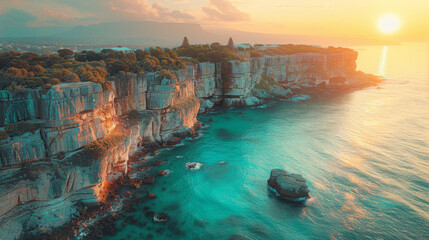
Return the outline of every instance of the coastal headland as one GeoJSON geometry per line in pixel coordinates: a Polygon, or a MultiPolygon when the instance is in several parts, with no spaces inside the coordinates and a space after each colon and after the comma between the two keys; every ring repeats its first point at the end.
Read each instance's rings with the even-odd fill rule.
{"type": "MultiPolygon", "coordinates": [[[[249,49],[237,48],[215,44],[208,46],[185,45],[175,50],[157,48],[132,52],[123,52],[111,50],[99,52],[89,51],[78,53],[63,51],[58,55],[44,56],[28,53],[5,53],[0,56],[1,61],[0,122],[0,234],[8,239],[53,237],[60,233],[71,236],[88,227],[86,222],[91,222],[97,227],[97,214],[112,212],[112,206],[133,207],[126,203],[139,194],[147,194],[149,200],[157,197],[144,192],[142,185],[151,184],[160,176],[148,176],[145,171],[160,164],[146,161],[146,156],[153,156],[159,148],[170,148],[185,138],[195,137],[202,125],[197,119],[198,114],[203,114],[218,106],[231,107],[243,107],[256,106],[272,100],[289,98],[295,94],[313,90],[325,92],[357,89],[375,85],[381,80],[377,77],[356,71],[357,52],[352,49],[286,45],[272,46],[254,46],[249,49]]],[[[110,214],[104,221],[114,222],[115,216],[110,214]]]]}

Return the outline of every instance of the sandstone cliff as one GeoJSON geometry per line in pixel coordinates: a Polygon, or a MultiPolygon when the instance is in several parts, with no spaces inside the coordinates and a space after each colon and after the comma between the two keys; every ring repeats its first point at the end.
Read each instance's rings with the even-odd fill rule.
{"type": "Polygon", "coordinates": [[[193,133],[200,102],[195,96],[194,87],[193,68],[176,73],[179,77],[175,82],[157,78],[157,74],[128,74],[117,79],[112,83],[114,92],[104,91],[99,84],[87,82],[57,85],[45,92],[41,90],[30,90],[23,92],[0,91],[2,112],[1,113],[2,125],[13,124],[24,120],[38,129],[19,136],[12,136],[0,142],[0,232],[14,238],[21,234],[26,223],[32,218],[31,223],[33,227],[50,229],[63,224],[78,211],[73,207],[77,200],[96,201],[106,179],[114,178],[127,173],[127,163],[129,155],[136,151],[140,143],[153,141],[164,142],[175,136],[188,136],[193,133]],[[131,112],[134,119],[129,122],[131,112]]]}
{"type": "Polygon", "coordinates": [[[168,79],[160,77],[155,73],[139,74],[128,74],[118,77],[112,82],[113,92],[103,90],[99,84],[88,82],[72,83],[57,85],[46,91],[39,89],[16,92],[5,90],[0,91],[0,131],[5,126],[25,121],[35,126],[35,130],[0,140],[0,235],[7,234],[11,239],[19,237],[25,227],[34,226],[38,228],[49,229],[59,226],[76,214],[75,204],[77,200],[96,202],[105,182],[126,173],[128,158],[142,143],[153,142],[163,143],[175,136],[188,136],[195,132],[198,122],[196,118],[199,111],[213,107],[213,103],[229,106],[251,106],[259,104],[265,99],[288,97],[294,87],[307,87],[364,86],[369,82],[364,74],[356,72],[356,52],[348,51],[334,54],[319,54],[313,53],[249,58],[245,61],[231,61],[223,63],[200,63],[176,72],[177,79],[168,79]]]}
{"type": "Polygon", "coordinates": [[[197,72],[195,82],[195,91],[198,98],[218,103],[222,102],[224,106],[250,106],[258,104],[264,99],[277,98],[281,97],[286,98],[290,96],[291,92],[289,89],[305,87],[316,87],[322,85],[326,87],[344,86],[355,87],[371,84],[367,75],[356,72],[356,66],[357,52],[351,51],[333,53],[307,53],[249,58],[243,62],[237,61],[230,61],[222,64],[206,63],[201,63],[197,65],[197,72]],[[264,89],[260,84],[269,77],[279,84],[270,84],[269,89],[264,89]]]}

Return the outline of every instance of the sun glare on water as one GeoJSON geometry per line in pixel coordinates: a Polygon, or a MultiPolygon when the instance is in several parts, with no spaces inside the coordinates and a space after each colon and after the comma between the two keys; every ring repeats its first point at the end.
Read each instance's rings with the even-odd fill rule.
{"type": "Polygon", "coordinates": [[[385,34],[391,34],[397,31],[399,28],[401,24],[401,20],[400,20],[399,16],[398,16],[394,14],[384,14],[386,15],[382,15],[378,20],[378,27],[381,32],[385,34]]]}

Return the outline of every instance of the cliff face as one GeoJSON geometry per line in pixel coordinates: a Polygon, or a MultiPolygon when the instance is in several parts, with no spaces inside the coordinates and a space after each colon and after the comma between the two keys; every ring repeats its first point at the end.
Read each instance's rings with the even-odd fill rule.
{"type": "MultiPolygon", "coordinates": [[[[266,56],[254,58],[249,58],[245,61],[241,62],[237,61],[230,61],[222,64],[204,63],[200,63],[197,67],[197,75],[195,84],[197,97],[204,99],[209,99],[214,102],[218,102],[223,101],[223,105],[228,106],[247,106],[261,103],[253,95],[251,90],[259,90],[258,85],[264,77],[270,77],[285,87],[314,87],[322,83],[328,86],[333,86],[337,84],[348,84],[347,80],[352,79],[356,79],[356,66],[357,52],[346,51],[344,52],[326,54],[312,53],[307,53],[276,56],[266,56]]],[[[280,85],[280,88],[274,88],[272,93],[257,94],[258,97],[264,96],[287,97],[291,92],[285,91],[280,85]]],[[[361,78],[357,81],[362,81],[365,79],[361,78]]]]}
{"type": "Polygon", "coordinates": [[[87,82],[56,85],[46,92],[39,90],[31,90],[20,92],[0,91],[2,112],[0,117],[3,121],[2,125],[9,124],[25,120],[38,129],[0,141],[0,218],[0,234],[10,234],[12,239],[20,235],[25,224],[29,219],[31,214],[38,217],[32,220],[39,230],[44,225],[47,229],[64,224],[77,210],[72,207],[77,200],[96,202],[105,182],[127,173],[128,156],[137,150],[138,143],[156,141],[160,142],[167,141],[174,136],[187,136],[193,133],[200,102],[195,96],[193,68],[177,72],[178,79],[173,81],[158,78],[157,74],[129,74],[115,80],[112,84],[114,92],[104,91],[99,84],[87,82]],[[56,214],[44,214],[53,210],[56,214]],[[66,210],[62,210],[63,206],[69,206],[66,210]]]}
{"type": "Polygon", "coordinates": [[[0,141],[0,234],[7,234],[13,238],[19,236],[25,226],[35,226],[49,229],[62,224],[77,212],[73,206],[77,200],[92,202],[97,200],[105,182],[127,173],[128,156],[137,150],[139,143],[150,142],[165,142],[175,136],[183,137],[192,134],[198,126],[197,116],[202,101],[203,108],[211,108],[215,102],[227,106],[252,106],[260,103],[262,98],[286,97],[292,92],[284,88],[303,87],[313,87],[323,83],[327,86],[355,84],[362,82],[363,77],[355,72],[357,52],[343,52],[332,54],[300,54],[251,58],[246,61],[230,61],[222,64],[201,63],[176,72],[177,79],[163,78],[154,73],[140,74],[126,74],[112,82],[113,92],[103,90],[100,85],[89,82],[62,84],[45,91],[39,89],[15,92],[0,90],[0,129],[9,124],[13,124],[24,120],[34,125],[37,129],[0,141]]]}

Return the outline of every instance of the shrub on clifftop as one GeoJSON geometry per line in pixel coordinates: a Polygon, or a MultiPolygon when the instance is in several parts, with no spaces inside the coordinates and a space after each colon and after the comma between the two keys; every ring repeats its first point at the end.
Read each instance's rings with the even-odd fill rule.
{"type": "Polygon", "coordinates": [[[113,149],[118,146],[119,143],[126,140],[127,138],[125,135],[117,131],[114,131],[105,137],[97,140],[88,144],[79,151],[74,154],[68,159],[72,165],[81,166],[85,166],[89,165],[92,161],[96,160],[104,156],[108,151],[113,149]]]}
{"type": "Polygon", "coordinates": [[[200,62],[213,62],[211,63],[225,62],[231,60],[238,60],[243,61],[242,57],[236,54],[233,49],[232,49],[227,46],[223,46],[218,43],[214,43],[210,45],[191,45],[188,47],[182,47],[174,49],[180,57],[189,57],[197,60],[200,62]]]}
{"type": "Polygon", "coordinates": [[[5,129],[5,133],[9,136],[13,137],[18,136],[20,136],[27,132],[33,132],[38,129],[36,127],[36,126],[29,122],[25,121],[15,123],[6,125],[5,129]]]}
{"type": "Polygon", "coordinates": [[[5,140],[9,138],[8,134],[4,131],[2,130],[0,130],[0,141],[3,140],[5,140]]]}

